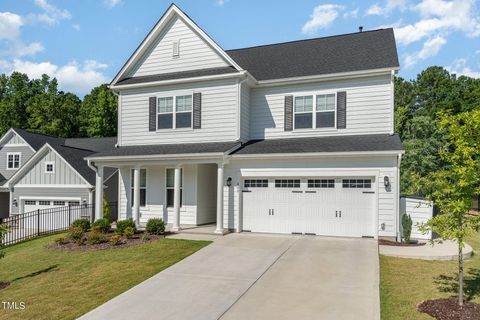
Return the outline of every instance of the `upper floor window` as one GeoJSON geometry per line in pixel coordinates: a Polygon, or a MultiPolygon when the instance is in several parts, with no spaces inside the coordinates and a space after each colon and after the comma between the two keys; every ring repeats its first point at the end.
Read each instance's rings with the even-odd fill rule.
{"type": "Polygon", "coordinates": [[[183,96],[163,97],[158,98],[157,117],[157,129],[167,129],[188,128],[192,128],[192,95],[181,95],[183,96]]]}
{"type": "Polygon", "coordinates": [[[296,96],[294,100],[294,128],[297,129],[326,128],[335,128],[336,110],[336,96],[333,92],[332,94],[311,95],[301,96],[296,96]],[[313,101],[315,101],[315,109],[313,106],[313,101]]]}
{"type": "Polygon", "coordinates": [[[12,170],[18,169],[20,167],[21,161],[21,153],[17,152],[13,153],[7,153],[7,169],[12,170]]]}

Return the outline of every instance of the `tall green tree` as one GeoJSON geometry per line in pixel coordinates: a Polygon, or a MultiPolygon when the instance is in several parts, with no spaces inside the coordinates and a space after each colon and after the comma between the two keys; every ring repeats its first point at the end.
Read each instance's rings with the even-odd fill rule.
{"type": "Polygon", "coordinates": [[[27,75],[17,72],[13,72],[10,76],[0,75],[0,135],[2,135],[12,127],[16,127],[23,128],[27,127],[27,119],[26,106],[28,101],[32,94],[31,88],[31,84],[27,76],[27,75]]]}
{"type": "Polygon", "coordinates": [[[440,208],[440,214],[434,217],[425,224],[419,229],[424,232],[432,231],[438,234],[442,240],[454,239],[458,245],[458,256],[459,306],[463,305],[464,300],[463,283],[463,252],[465,238],[474,232],[480,230],[480,216],[470,214],[472,194],[480,194],[480,110],[473,111],[465,112],[453,115],[451,111],[442,113],[439,122],[439,128],[446,132],[446,138],[438,152],[443,164],[442,168],[429,173],[416,179],[418,187],[428,191],[426,196],[440,208]]]}
{"type": "Polygon", "coordinates": [[[107,84],[104,84],[93,89],[90,94],[86,95],[82,103],[80,117],[80,133],[82,136],[95,137],[115,136],[117,132],[117,111],[118,105],[117,98],[111,89],[109,89],[107,84]]]}

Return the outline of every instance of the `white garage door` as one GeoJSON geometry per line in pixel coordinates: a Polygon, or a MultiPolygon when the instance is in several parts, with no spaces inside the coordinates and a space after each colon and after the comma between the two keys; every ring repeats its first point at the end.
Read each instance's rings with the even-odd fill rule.
{"type": "Polygon", "coordinates": [[[243,197],[243,230],[255,232],[280,233],[297,233],[336,236],[349,236],[353,237],[374,236],[375,193],[373,188],[374,178],[357,178],[353,177],[339,178],[318,178],[284,178],[269,179],[257,178],[244,180],[243,197]]]}

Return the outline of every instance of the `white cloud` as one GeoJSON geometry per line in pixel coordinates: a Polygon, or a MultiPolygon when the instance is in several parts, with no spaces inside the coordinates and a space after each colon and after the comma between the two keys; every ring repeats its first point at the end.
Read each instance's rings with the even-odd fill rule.
{"type": "Polygon", "coordinates": [[[62,20],[66,20],[71,19],[71,15],[69,11],[65,9],[60,9],[48,3],[47,0],[35,0],[36,5],[43,10],[43,13],[29,16],[34,20],[44,23],[51,26],[58,24],[62,20]]]}
{"type": "Polygon", "coordinates": [[[455,31],[463,32],[468,36],[475,37],[480,35],[480,20],[476,11],[475,2],[472,0],[457,0],[453,1],[435,0],[424,0],[410,9],[421,15],[421,20],[415,23],[406,25],[395,29],[395,33],[396,39],[400,44],[405,45],[430,37],[441,32],[445,34],[455,31]]]}
{"type": "Polygon", "coordinates": [[[354,9],[344,13],[343,17],[346,18],[356,18],[358,17],[359,9],[357,8],[355,9],[354,9]]]}
{"type": "Polygon", "coordinates": [[[72,28],[77,31],[80,31],[81,27],[79,24],[72,24],[72,28]]]}
{"type": "Polygon", "coordinates": [[[340,5],[332,4],[322,4],[324,5],[319,5],[315,7],[311,15],[309,20],[303,25],[302,29],[302,33],[307,34],[312,34],[316,32],[320,29],[328,27],[338,16],[340,11],[344,9],[344,7],[340,5]]]}
{"type": "Polygon", "coordinates": [[[439,35],[426,41],[423,45],[421,50],[415,53],[407,55],[404,61],[406,69],[414,65],[421,60],[425,60],[430,57],[437,55],[439,51],[448,41],[442,36],[439,35]]]}
{"type": "Polygon", "coordinates": [[[0,39],[4,39],[11,40],[18,38],[20,35],[21,31],[20,29],[23,24],[22,17],[16,14],[8,12],[0,12],[0,39]]]}
{"type": "Polygon", "coordinates": [[[377,3],[374,4],[366,10],[365,14],[368,15],[383,15],[387,16],[393,11],[397,9],[401,10],[402,11],[406,9],[407,7],[407,0],[387,0],[384,7],[381,6],[377,3]]]}
{"type": "Polygon", "coordinates": [[[0,12],[0,39],[6,44],[2,50],[0,50],[0,56],[16,57],[29,56],[35,55],[35,54],[44,50],[44,48],[42,44],[38,42],[33,42],[29,44],[24,43],[21,39],[21,28],[24,24],[24,21],[22,17],[16,14],[8,12],[0,12]]]}
{"type": "Polygon", "coordinates": [[[117,6],[122,4],[124,2],[121,0],[104,0],[104,4],[109,8],[111,9],[117,6]]]}
{"type": "Polygon", "coordinates": [[[60,90],[74,92],[82,95],[87,93],[95,86],[108,82],[108,78],[99,70],[105,69],[108,65],[92,60],[87,60],[80,64],[75,61],[73,61],[61,67],[50,62],[35,62],[17,59],[14,59],[12,63],[4,60],[0,60],[0,71],[9,74],[14,71],[18,71],[27,74],[31,78],[40,78],[44,74],[57,78],[60,90]]]}
{"type": "Polygon", "coordinates": [[[467,65],[467,60],[463,58],[459,58],[461,59],[455,59],[451,66],[447,67],[446,69],[451,73],[453,73],[459,75],[463,75],[469,77],[476,78],[480,78],[480,70],[478,71],[474,71],[469,67],[467,65]]]}

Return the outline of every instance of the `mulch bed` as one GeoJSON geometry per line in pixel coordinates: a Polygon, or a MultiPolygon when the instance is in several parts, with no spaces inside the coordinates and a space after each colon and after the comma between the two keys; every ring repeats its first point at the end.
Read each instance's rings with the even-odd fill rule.
{"type": "MultiPolygon", "coordinates": [[[[151,242],[160,239],[165,238],[166,235],[174,234],[170,232],[166,232],[162,235],[156,235],[144,233],[137,233],[131,238],[127,240],[124,236],[121,243],[115,245],[109,242],[107,242],[96,244],[86,244],[79,245],[73,242],[70,242],[62,244],[56,243],[52,243],[46,246],[47,249],[66,251],[74,251],[78,252],[93,251],[103,250],[117,248],[123,248],[137,245],[151,242]],[[149,240],[142,239],[144,235],[148,235],[149,240]]],[[[107,233],[106,235],[108,239],[116,233],[107,233]]]]}
{"type": "Polygon", "coordinates": [[[480,319],[480,304],[478,304],[466,301],[461,308],[458,304],[458,298],[449,298],[447,299],[441,299],[429,300],[425,301],[418,305],[417,310],[427,314],[438,320],[476,320],[480,319]]]}
{"type": "Polygon", "coordinates": [[[383,239],[379,239],[378,242],[379,245],[392,246],[412,247],[421,246],[423,246],[427,243],[421,243],[419,242],[413,243],[397,242],[383,239]]]}
{"type": "Polygon", "coordinates": [[[6,288],[10,285],[10,282],[0,282],[0,290],[6,288]]]}

